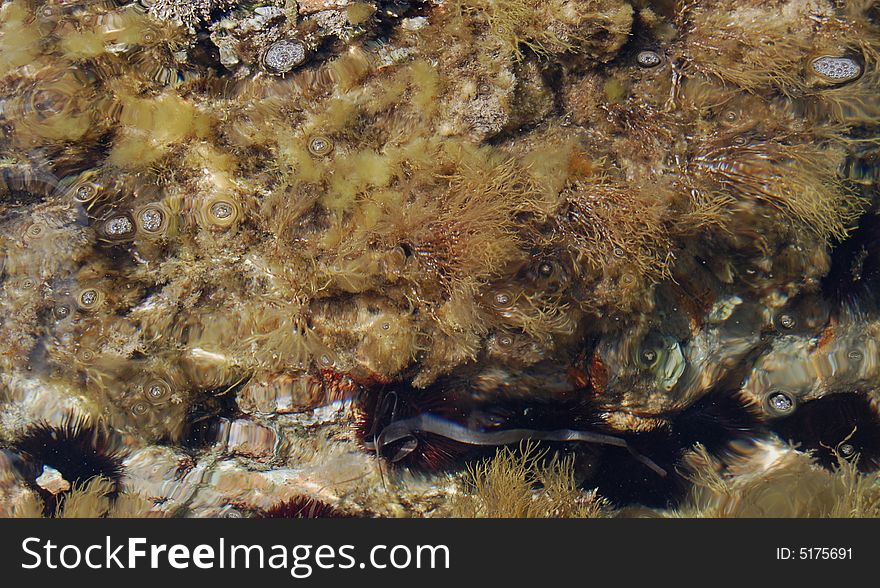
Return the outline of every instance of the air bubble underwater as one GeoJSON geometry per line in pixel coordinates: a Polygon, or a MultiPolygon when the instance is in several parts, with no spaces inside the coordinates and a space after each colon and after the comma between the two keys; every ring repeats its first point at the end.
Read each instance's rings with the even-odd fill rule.
{"type": "Polygon", "coordinates": [[[785,329],[793,329],[796,325],[796,320],[790,315],[786,314],[782,314],[779,318],[779,325],[785,329]]]}
{"type": "Polygon", "coordinates": [[[283,74],[289,72],[304,61],[306,56],[305,48],[302,43],[289,40],[281,40],[275,42],[268,47],[263,58],[264,65],[270,70],[276,73],[283,74]]]}
{"type": "Polygon", "coordinates": [[[860,77],[862,71],[862,67],[855,59],[848,57],[822,56],[810,61],[810,67],[813,72],[828,81],[836,84],[840,84],[852,81],[860,77]]]}
{"type": "Polygon", "coordinates": [[[88,287],[81,290],[76,296],[76,303],[81,310],[88,311],[95,310],[101,307],[105,299],[105,294],[100,289],[88,287]]]}
{"type": "Polygon", "coordinates": [[[662,63],[662,59],[659,53],[651,50],[642,50],[636,56],[636,62],[640,67],[648,69],[649,68],[654,68],[662,63]]]}
{"type": "Polygon", "coordinates": [[[221,220],[227,219],[233,214],[233,210],[232,205],[226,202],[221,202],[216,203],[211,206],[210,211],[211,215],[215,218],[221,220]]]}
{"type": "Polygon", "coordinates": [[[171,393],[172,389],[168,383],[162,380],[154,380],[147,383],[144,387],[144,392],[147,399],[152,402],[162,402],[167,400],[171,393]]]}
{"type": "Polygon", "coordinates": [[[334,149],[334,145],[332,141],[326,137],[317,135],[309,138],[308,143],[308,150],[314,157],[323,157],[329,155],[334,149]]]}
{"type": "Polygon", "coordinates": [[[768,404],[772,411],[778,414],[782,415],[790,413],[794,409],[795,405],[794,401],[788,394],[781,392],[774,392],[768,396],[768,404]]]}
{"type": "Polygon", "coordinates": [[[155,232],[162,226],[164,219],[162,212],[155,209],[147,209],[140,214],[140,223],[144,230],[150,232],[155,232]]]}
{"type": "Polygon", "coordinates": [[[134,225],[129,217],[121,215],[112,218],[105,222],[103,229],[107,236],[114,238],[121,238],[132,234],[134,230],[134,225]]]}

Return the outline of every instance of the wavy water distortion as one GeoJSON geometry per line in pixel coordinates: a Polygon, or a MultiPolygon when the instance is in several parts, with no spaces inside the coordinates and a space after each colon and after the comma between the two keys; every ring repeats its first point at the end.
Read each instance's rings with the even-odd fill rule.
{"type": "Polygon", "coordinates": [[[875,2],[719,0],[151,0],[0,0],[0,516],[148,516],[309,518],[355,516],[876,516],[880,483],[880,351],[878,183],[880,164],[880,12],[875,2]]]}

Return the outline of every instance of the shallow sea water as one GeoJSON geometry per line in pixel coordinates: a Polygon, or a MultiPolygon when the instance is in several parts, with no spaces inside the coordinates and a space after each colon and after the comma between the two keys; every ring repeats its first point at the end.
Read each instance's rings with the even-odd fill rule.
{"type": "Polygon", "coordinates": [[[0,0],[0,516],[474,516],[527,517],[662,516],[877,516],[880,462],[880,219],[877,214],[880,143],[880,9],[872,2],[716,0],[684,3],[612,0],[235,1],[0,0]]]}

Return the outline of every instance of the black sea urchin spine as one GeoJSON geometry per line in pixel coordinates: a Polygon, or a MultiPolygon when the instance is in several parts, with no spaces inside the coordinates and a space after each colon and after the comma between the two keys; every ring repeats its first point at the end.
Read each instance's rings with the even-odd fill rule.
{"type": "Polygon", "coordinates": [[[54,513],[61,496],[69,490],[54,494],[38,485],[36,481],[47,467],[56,470],[72,488],[80,486],[99,475],[113,481],[113,496],[120,491],[123,472],[123,464],[121,450],[114,438],[106,431],[92,423],[84,417],[76,417],[67,415],[58,426],[40,422],[33,425],[13,445],[22,458],[18,467],[28,484],[38,491],[44,501],[44,514],[50,516],[54,513]]]}
{"type": "Polygon", "coordinates": [[[826,468],[833,469],[841,458],[849,459],[858,456],[858,468],[865,472],[874,471],[880,468],[880,415],[867,394],[854,392],[832,394],[804,403],[793,414],[774,423],[773,430],[786,441],[796,444],[799,449],[812,452],[816,460],[826,468]]]}
{"type": "Polygon", "coordinates": [[[878,297],[877,293],[880,289],[880,215],[872,212],[863,216],[856,230],[833,250],[831,270],[822,280],[822,288],[828,298],[837,305],[874,313],[878,312],[878,297]]]}

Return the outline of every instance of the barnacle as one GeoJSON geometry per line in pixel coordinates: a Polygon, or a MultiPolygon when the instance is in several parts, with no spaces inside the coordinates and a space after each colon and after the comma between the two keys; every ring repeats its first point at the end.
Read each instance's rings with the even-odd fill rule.
{"type": "Polygon", "coordinates": [[[89,175],[86,175],[71,185],[70,193],[73,200],[79,204],[89,207],[97,200],[103,191],[103,187],[99,184],[90,180],[89,175]]]}
{"type": "Polygon", "coordinates": [[[119,214],[115,213],[100,222],[98,232],[102,238],[112,242],[127,240],[134,236],[136,228],[135,222],[128,213],[123,213],[119,214]]]}
{"type": "Polygon", "coordinates": [[[59,320],[63,320],[67,318],[71,313],[71,308],[69,304],[59,303],[54,306],[52,310],[55,317],[59,320]]]}
{"type": "Polygon", "coordinates": [[[162,379],[154,379],[146,383],[143,388],[144,390],[144,395],[151,403],[159,403],[168,402],[173,391],[171,385],[166,381],[162,379]]]}
{"type": "Polygon", "coordinates": [[[771,414],[778,416],[782,415],[786,415],[792,412],[795,408],[795,401],[791,396],[781,391],[773,391],[766,396],[766,405],[771,414]]]}

